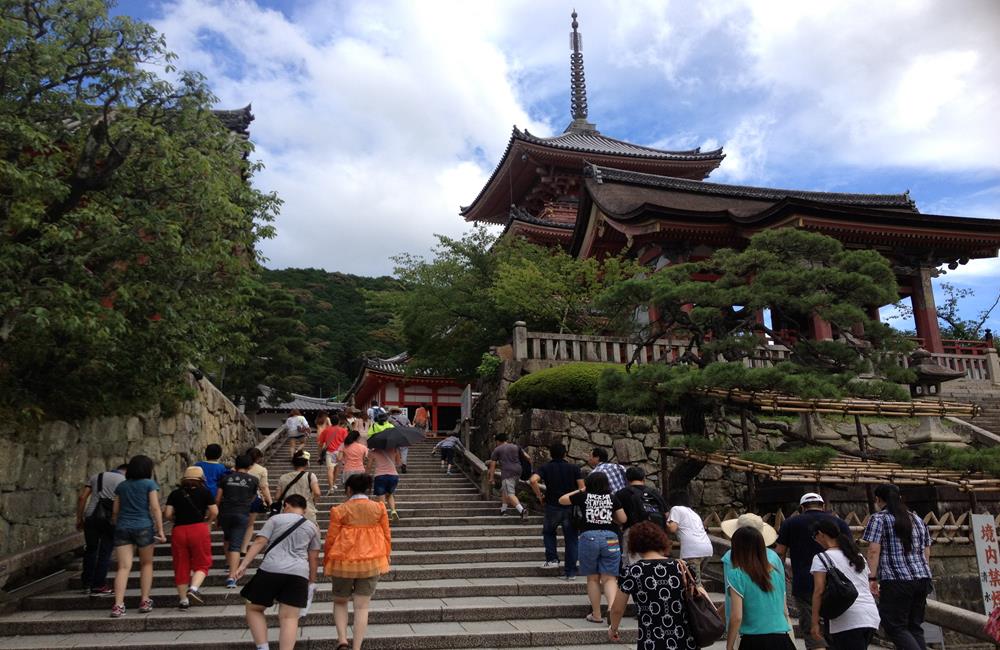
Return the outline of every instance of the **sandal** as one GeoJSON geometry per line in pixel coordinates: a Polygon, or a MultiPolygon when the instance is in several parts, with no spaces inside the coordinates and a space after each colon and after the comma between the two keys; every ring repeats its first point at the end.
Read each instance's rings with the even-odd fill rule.
{"type": "Polygon", "coordinates": [[[603,618],[599,618],[595,619],[592,614],[593,613],[588,613],[585,618],[586,621],[593,623],[603,624],[604,623],[604,619],[603,618]]]}
{"type": "Polygon", "coordinates": [[[335,649],[336,650],[350,650],[350,645],[346,643],[342,643],[338,645],[337,645],[335,649]]]}

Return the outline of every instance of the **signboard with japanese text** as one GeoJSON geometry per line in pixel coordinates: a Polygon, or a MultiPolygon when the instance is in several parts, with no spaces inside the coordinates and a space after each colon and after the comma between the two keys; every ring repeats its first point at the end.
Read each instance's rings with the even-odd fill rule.
{"type": "Polygon", "coordinates": [[[994,516],[989,514],[972,514],[971,519],[971,527],[975,545],[979,575],[982,590],[985,613],[989,616],[996,607],[1000,606],[1000,548],[994,516]]]}

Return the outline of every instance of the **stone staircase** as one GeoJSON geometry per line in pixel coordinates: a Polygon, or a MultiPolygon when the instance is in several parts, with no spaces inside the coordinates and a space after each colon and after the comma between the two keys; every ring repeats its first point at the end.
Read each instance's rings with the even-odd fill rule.
{"type": "MultiPolygon", "coordinates": [[[[408,474],[402,475],[396,498],[400,520],[393,523],[392,569],[380,582],[371,605],[370,624],[365,645],[366,650],[464,648],[635,648],[635,619],[623,620],[623,644],[608,644],[605,627],[583,620],[589,610],[583,578],[568,582],[559,578],[560,571],[540,568],[544,558],[541,540],[541,517],[533,515],[523,522],[514,515],[499,516],[499,502],[485,502],[471,482],[460,474],[445,476],[437,460],[430,458],[430,441],[411,448],[408,474]]],[[[132,572],[127,600],[128,614],[119,620],[109,618],[112,599],[81,596],[75,579],[68,590],[24,599],[18,612],[0,618],[0,650],[111,647],[175,650],[183,648],[243,649],[252,647],[238,590],[226,591],[220,532],[213,531],[214,566],[204,586],[205,604],[183,611],[176,609],[168,543],[156,547],[153,597],[156,607],[150,614],[138,614],[138,570],[132,572]]],[[[301,624],[298,648],[332,650],[336,645],[329,583],[321,578],[314,605],[301,624]]],[[[278,477],[291,469],[283,446],[268,463],[273,495],[278,477]]],[[[318,505],[320,526],[325,536],[325,514],[342,496],[323,497],[318,505]]],[[[277,617],[270,613],[271,647],[276,648],[277,617]]],[[[314,467],[323,489],[327,489],[324,469],[314,467]]]]}
{"type": "Polygon", "coordinates": [[[981,406],[984,411],[975,418],[964,419],[969,423],[995,434],[1000,435],[1000,386],[994,386],[987,382],[982,381],[959,380],[942,384],[941,396],[945,399],[964,402],[972,402],[981,406]]]}

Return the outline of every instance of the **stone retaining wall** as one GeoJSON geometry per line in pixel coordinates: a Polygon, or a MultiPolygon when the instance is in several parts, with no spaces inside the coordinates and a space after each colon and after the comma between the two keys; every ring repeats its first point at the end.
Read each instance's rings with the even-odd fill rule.
{"type": "Polygon", "coordinates": [[[0,425],[0,556],[16,553],[73,532],[77,495],[86,478],[99,471],[116,467],[134,455],[145,454],[157,461],[156,478],[165,492],[179,481],[185,467],[201,458],[206,444],[217,443],[223,447],[227,459],[257,443],[256,427],[206,378],[196,382],[191,378],[191,384],[198,392],[197,398],[182,404],[177,414],[166,416],[158,407],[137,415],[86,419],[75,422],[57,421],[44,423],[31,431],[0,425]]]}

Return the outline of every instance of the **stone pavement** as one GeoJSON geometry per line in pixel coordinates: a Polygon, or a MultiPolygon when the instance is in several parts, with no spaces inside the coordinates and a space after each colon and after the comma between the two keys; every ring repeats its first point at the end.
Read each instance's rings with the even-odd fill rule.
{"type": "MultiPolygon", "coordinates": [[[[605,627],[583,620],[589,610],[583,578],[570,582],[560,579],[558,569],[542,569],[541,516],[531,516],[524,522],[514,515],[499,516],[499,502],[485,502],[470,481],[460,474],[445,476],[437,460],[429,457],[432,442],[413,447],[407,474],[401,476],[397,499],[400,521],[393,523],[392,571],[382,578],[372,602],[366,649],[563,648],[570,650],[635,648],[635,621],[627,617],[622,624],[625,644],[608,644],[605,627]]],[[[125,618],[110,619],[111,598],[90,598],[79,593],[73,580],[69,590],[32,597],[22,602],[22,611],[0,618],[0,649],[61,648],[95,649],[116,647],[173,650],[184,648],[244,649],[252,646],[243,615],[243,605],[237,591],[226,591],[219,532],[213,534],[215,563],[204,590],[207,604],[184,611],[176,609],[177,597],[172,585],[169,544],[156,548],[153,597],[157,607],[150,614],[138,614],[138,571],[132,573],[125,618]]],[[[321,579],[313,609],[303,622],[298,649],[333,649],[336,645],[329,585],[321,579]]],[[[285,448],[279,448],[268,463],[272,494],[279,475],[290,470],[285,448]]],[[[328,509],[343,498],[324,496],[319,504],[321,529],[328,509]]],[[[327,488],[324,467],[314,467],[324,492],[327,488]]],[[[272,648],[276,648],[276,617],[271,616],[272,648]]]]}

